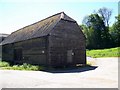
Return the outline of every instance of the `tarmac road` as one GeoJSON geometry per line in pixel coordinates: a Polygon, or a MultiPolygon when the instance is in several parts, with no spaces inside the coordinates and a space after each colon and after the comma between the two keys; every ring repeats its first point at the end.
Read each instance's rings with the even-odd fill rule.
{"type": "Polygon", "coordinates": [[[35,71],[27,71],[9,70],[0,70],[0,89],[3,88],[118,88],[118,58],[116,58],[112,57],[114,58],[97,58],[96,60],[92,60],[96,63],[97,68],[95,67],[84,68],[80,69],[76,69],[64,71],[55,71],[51,72],[35,71]]]}

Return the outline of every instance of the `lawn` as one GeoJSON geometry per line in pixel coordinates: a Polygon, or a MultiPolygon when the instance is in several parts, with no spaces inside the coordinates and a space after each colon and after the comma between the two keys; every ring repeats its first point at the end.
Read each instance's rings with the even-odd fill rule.
{"type": "Polygon", "coordinates": [[[116,47],[116,48],[105,49],[93,50],[87,50],[87,56],[93,57],[93,58],[106,57],[120,57],[120,51],[119,53],[120,47],[116,47]]]}

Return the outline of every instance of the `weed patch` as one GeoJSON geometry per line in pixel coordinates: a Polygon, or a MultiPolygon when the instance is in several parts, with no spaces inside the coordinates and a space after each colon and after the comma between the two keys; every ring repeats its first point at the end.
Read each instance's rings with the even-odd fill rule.
{"type": "Polygon", "coordinates": [[[32,71],[30,70],[35,71],[44,70],[44,67],[42,66],[37,65],[33,65],[25,63],[24,63],[21,65],[10,65],[8,62],[0,61],[0,67],[1,69],[14,70],[28,70],[32,71]]]}

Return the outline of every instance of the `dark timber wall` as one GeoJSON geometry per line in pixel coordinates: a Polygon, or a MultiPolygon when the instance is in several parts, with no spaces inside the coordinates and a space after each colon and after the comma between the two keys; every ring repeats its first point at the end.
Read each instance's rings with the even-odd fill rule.
{"type": "Polygon", "coordinates": [[[49,39],[49,49],[50,63],[54,66],[69,65],[82,64],[86,64],[86,57],[85,42],[85,38],[82,32],[77,24],[78,23],[62,20],[61,19],[59,23],[58,23],[50,34],[49,39]],[[71,56],[68,54],[72,54],[71,56]],[[70,59],[72,60],[69,60],[70,59]]]}
{"type": "MultiPolygon", "coordinates": [[[[1,34],[0,32],[0,43],[9,35],[7,34],[1,34]]],[[[0,61],[2,58],[2,46],[0,44],[0,61]]]]}
{"type": "Polygon", "coordinates": [[[14,63],[22,63],[37,64],[46,65],[47,63],[47,37],[40,37],[42,38],[38,38],[24,41],[15,43],[13,44],[4,45],[2,48],[3,48],[2,59],[5,60],[10,61],[14,63]]]}
{"type": "Polygon", "coordinates": [[[23,63],[36,64],[50,66],[66,66],[80,64],[86,64],[86,58],[85,37],[76,21],[71,18],[68,16],[63,12],[61,13],[59,13],[47,18],[35,23],[18,30],[12,33],[4,40],[3,39],[1,46],[2,44],[2,60],[8,61],[14,63],[23,63]]]}

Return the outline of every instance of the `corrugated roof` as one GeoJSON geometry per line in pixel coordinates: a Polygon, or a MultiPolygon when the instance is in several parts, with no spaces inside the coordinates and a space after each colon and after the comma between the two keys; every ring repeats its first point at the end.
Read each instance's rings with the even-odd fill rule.
{"type": "Polygon", "coordinates": [[[59,13],[58,13],[54,15],[42,20],[35,23],[22,28],[12,33],[3,41],[2,42],[1,44],[3,45],[5,44],[17,42],[30,39],[44,36],[48,35],[53,28],[59,21],[60,19],[67,20],[74,22],[76,22],[76,21],[68,16],[63,12],[59,13]]]}

